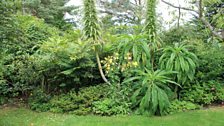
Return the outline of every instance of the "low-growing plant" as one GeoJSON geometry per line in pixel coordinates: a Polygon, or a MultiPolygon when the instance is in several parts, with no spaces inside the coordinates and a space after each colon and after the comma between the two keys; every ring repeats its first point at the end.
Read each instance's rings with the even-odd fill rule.
{"type": "Polygon", "coordinates": [[[100,85],[81,88],[78,92],[74,91],[71,90],[71,91],[65,94],[63,93],[59,95],[52,96],[48,95],[41,90],[39,90],[36,92],[34,92],[30,98],[29,103],[31,109],[38,111],[49,111],[57,113],[73,113],[79,115],[84,115],[92,113],[92,110],[93,104],[95,101],[99,101],[107,96],[109,87],[107,86],[109,85],[101,84],[100,85]]]}
{"type": "Polygon", "coordinates": [[[30,93],[30,96],[28,100],[28,104],[30,108],[31,109],[37,111],[39,111],[44,112],[49,110],[51,106],[50,105],[49,103],[48,103],[51,98],[51,96],[47,94],[40,89],[38,89],[34,90],[34,91],[30,93]]]}
{"type": "MultiPolygon", "coordinates": [[[[110,98],[106,98],[101,101],[97,101],[93,103],[93,113],[99,115],[105,116],[118,115],[123,115],[127,114],[131,112],[130,107],[131,106],[127,103],[117,102],[113,99],[110,98]]],[[[125,102],[124,100],[123,102],[125,102]]]]}
{"type": "Polygon", "coordinates": [[[207,82],[203,82],[201,83],[197,82],[196,84],[192,84],[186,85],[184,86],[182,91],[181,92],[181,98],[186,101],[190,101],[190,102],[199,104],[204,105],[206,105],[214,103],[218,103],[224,101],[224,89],[223,84],[220,83],[215,81],[211,81],[207,82]]]}
{"type": "Polygon", "coordinates": [[[2,105],[7,102],[6,98],[2,96],[0,96],[0,105],[2,105]]]}
{"type": "Polygon", "coordinates": [[[168,109],[167,112],[170,114],[181,112],[185,112],[186,111],[199,109],[202,108],[198,105],[188,101],[183,101],[175,100],[171,102],[171,104],[168,109]]]}

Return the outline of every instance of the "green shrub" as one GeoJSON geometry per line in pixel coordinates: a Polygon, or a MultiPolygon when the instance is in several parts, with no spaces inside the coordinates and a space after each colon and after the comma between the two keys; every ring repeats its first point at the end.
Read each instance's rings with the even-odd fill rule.
{"type": "Polygon", "coordinates": [[[40,89],[36,89],[38,90],[35,90],[31,93],[29,98],[28,100],[28,104],[29,106],[32,110],[44,112],[49,110],[51,106],[50,105],[49,103],[48,103],[51,98],[51,96],[43,92],[44,91],[40,89]]]}
{"type": "Polygon", "coordinates": [[[191,102],[187,101],[181,101],[176,100],[172,101],[170,106],[167,111],[168,111],[169,114],[171,114],[179,112],[183,112],[187,111],[192,110],[200,109],[200,106],[191,102]]]}
{"type": "Polygon", "coordinates": [[[17,36],[5,36],[10,38],[4,40],[4,43],[1,44],[2,48],[3,47],[1,52],[5,53],[3,58],[0,59],[2,63],[3,70],[0,70],[2,74],[0,76],[2,76],[0,79],[4,77],[3,81],[6,83],[0,85],[0,90],[3,90],[5,96],[13,97],[16,96],[21,95],[25,95],[27,96],[29,92],[33,89],[33,86],[38,82],[36,81],[41,79],[37,78],[38,75],[34,67],[33,63],[30,59],[30,55],[32,55],[39,47],[36,45],[41,43],[49,37],[53,35],[58,35],[59,31],[58,30],[47,25],[41,20],[36,18],[37,17],[22,15],[16,15],[14,16],[13,16],[15,30],[14,32],[17,33],[17,36]],[[9,41],[5,41],[9,39],[9,41]],[[7,89],[7,94],[6,92],[7,89]]]}
{"type": "Polygon", "coordinates": [[[74,111],[74,110],[79,109],[79,104],[81,104],[83,99],[81,97],[77,97],[76,92],[68,92],[70,93],[59,95],[60,96],[55,96],[51,99],[49,103],[51,106],[50,110],[51,112],[62,113],[74,111]]]}
{"type": "Polygon", "coordinates": [[[73,113],[79,115],[85,115],[91,113],[92,113],[93,102],[98,101],[99,101],[107,96],[108,90],[108,85],[102,84],[99,85],[82,88],[77,92],[73,91],[71,91],[65,94],[57,95],[56,95],[52,97],[49,95],[48,95],[42,91],[38,90],[39,91],[32,93],[34,94],[30,97],[29,104],[31,109],[38,111],[49,111],[57,113],[73,113]]]}
{"type": "Polygon", "coordinates": [[[190,84],[183,87],[183,90],[181,92],[181,96],[183,100],[193,102],[191,103],[195,103],[203,105],[207,105],[209,104],[222,102],[224,99],[224,89],[223,84],[220,83],[215,81],[210,81],[208,82],[198,83],[190,85],[190,84]]]}
{"type": "Polygon", "coordinates": [[[108,86],[106,85],[98,85],[96,86],[92,86],[80,89],[81,90],[77,93],[73,91],[72,91],[67,94],[62,94],[61,96],[54,98],[50,101],[50,103],[52,106],[53,107],[49,110],[54,112],[55,110],[59,112],[66,112],[73,113],[79,115],[85,115],[91,113],[92,113],[92,108],[93,102],[98,101],[103,98],[106,97],[108,89],[108,86]]]}
{"type": "Polygon", "coordinates": [[[99,115],[106,116],[117,115],[121,114],[119,115],[129,114],[131,112],[130,108],[130,104],[126,103],[128,102],[123,101],[123,103],[121,102],[117,102],[113,99],[109,98],[106,98],[101,101],[97,101],[93,103],[93,113],[99,115]]]}
{"type": "Polygon", "coordinates": [[[211,80],[218,80],[223,81],[224,79],[224,48],[223,46],[219,47],[214,47],[213,45],[205,43],[208,45],[204,46],[203,45],[201,49],[199,45],[197,48],[197,54],[199,58],[199,66],[197,70],[197,80],[200,81],[205,82],[211,80]]]}
{"type": "Polygon", "coordinates": [[[7,102],[6,98],[2,96],[0,96],[0,105],[2,105],[7,102]]]}
{"type": "MultiPolygon", "coordinates": [[[[90,84],[89,82],[93,83],[98,81],[99,78],[96,65],[94,60],[95,56],[91,53],[91,49],[90,44],[86,41],[82,41],[79,39],[80,35],[79,31],[75,31],[67,33],[63,36],[49,38],[48,40],[44,42],[40,45],[40,49],[38,49],[37,53],[31,57],[33,62],[35,63],[36,70],[40,76],[40,80],[44,80],[44,87],[49,87],[45,90],[59,90],[67,91],[73,88],[78,88],[86,86],[90,84]]],[[[43,82],[38,82],[41,83],[43,82]]]]}
{"type": "Polygon", "coordinates": [[[107,97],[104,99],[94,102],[93,110],[94,114],[103,115],[108,115],[106,116],[114,115],[118,115],[118,114],[122,115],[127,114],[131,112],[131,103],[130,98],[132,94],[133,90],[130,83],[113,83],[113,84],[109,86],[107,91],[108,93],[107,97]]]}

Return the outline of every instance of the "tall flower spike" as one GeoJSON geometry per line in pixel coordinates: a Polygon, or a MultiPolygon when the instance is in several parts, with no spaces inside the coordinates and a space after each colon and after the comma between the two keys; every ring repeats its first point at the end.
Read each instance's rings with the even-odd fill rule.
{"type": "Polygon", "coordinates": [[[96,56],[98,67],[100,73],[102,78],[106,83],[110,84],[106,78],[102,69],[102,66],[100,61],[99,52],[101,46],[100,35],[100,27],[99,22],[97,16],[96,8],[95,4],[95,0],[84,0],[84,19],[83,17],[84,22],[84,26],[83,31],[86,39],[91,40],[91,41],[93,44],[94,49],[96,56]]]}
{"type": "Polygon", "coordinates": [[[98,43],[100,39],[100,28],[98,19],[96,10],[95,1],[96,0],[84,0],[84,27],[83,32],[84,30],[84,34],[87,40],[88,39],[92,39],[94,43],[98,43]]]}
{"type": "Polygon", "coordinates": [[[155,24],[156,20],[156,0],[147,0],[147,6],[146,21],[146,25],[144,30],[147,35],[148,35],[148,39],[150,43],[155,43],[156,39],[155,41],[156,31],[156,22],[155,24]]]}

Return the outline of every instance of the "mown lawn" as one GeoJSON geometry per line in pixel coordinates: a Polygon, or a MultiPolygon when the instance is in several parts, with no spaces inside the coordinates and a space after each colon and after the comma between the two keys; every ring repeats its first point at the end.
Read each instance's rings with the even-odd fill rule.
{"type": "Polygon", "coordinates": [[[180,113],[172,115],[161,117],[156,117],[134,116],[124,116],[110,117],[88,116],[79,116],[68,114],[60,114],[44,113],[40,113],[34,112],[24,108],[8,108],[0,109],[0,126],[224,126],[224,110],[223,106],[218,108],[214,108],[207,110],[203,110],[180,113]]]}

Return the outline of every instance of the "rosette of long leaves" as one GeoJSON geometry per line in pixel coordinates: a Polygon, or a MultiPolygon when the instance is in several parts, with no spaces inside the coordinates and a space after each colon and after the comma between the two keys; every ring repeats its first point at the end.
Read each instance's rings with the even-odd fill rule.
{"type": "Polygon", "coordinates": [[[178,72],[175,77],[176,78],[178,83],[184,84],[188,80],[192,81],[194,77],[195,71],[197,65],[197,61],[198,59],[196,55],[188,50],[186,45],[176,43],[174,46],[175,47],[168,47],[164,48],[163,53],[159,60],[160,68],[172,71],[174,71],[178,72]]]}
{"type": "Polygon", "coordinates": [[[169,72],[161,70],[151,71],[147,69],[144,70],[146,71],[137,71],[137,76],[130,78],[123,82],[124,83],[135,81],[138,84],[135,84],[134,88],[136,89],[134,93],[131,98],[131,99],[135,108],[136,106],[141,114],[154,115],[162,115],[166,114],[166,111],[170,104],[168,94],[171,93],[171,89],[169,88],[168,84],[173,84],[178,85],[176,82],[172,81],[169,75],[174,73],[176,72],[169,72]]]}
{"type": "Polygon", "coordinates": [[[141,35],[122,35],[124,36],[120,37],[120,41],[118,47],[118,49],[123,59],[124,59],[127,54],[129,54],[131,55],[131,59],[130,60],[137,62],[140,66],[144,68],[145,67],[150,68],[151,66],[150,57],[150,50],[147,44],[147,41],[145,36],[141,35]]]}

